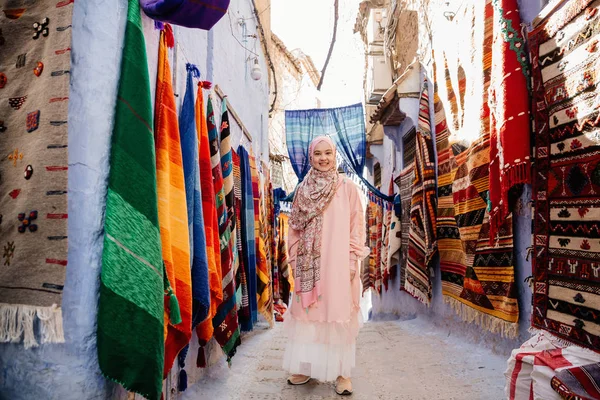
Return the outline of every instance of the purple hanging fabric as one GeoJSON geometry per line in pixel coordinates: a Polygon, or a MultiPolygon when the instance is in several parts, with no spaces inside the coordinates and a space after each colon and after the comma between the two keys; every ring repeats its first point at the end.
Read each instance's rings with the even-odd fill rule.
{"type": "Polygon", "coordinates": [[[186,27],[206,30],[210,30],[225,14],[229,6],[230,0],[139,0],[140,5],[144,12],[152,19],[186,27]]]}

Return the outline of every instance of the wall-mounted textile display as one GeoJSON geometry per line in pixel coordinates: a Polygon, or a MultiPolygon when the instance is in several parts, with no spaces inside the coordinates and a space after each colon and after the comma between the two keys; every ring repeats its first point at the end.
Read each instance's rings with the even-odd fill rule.
{"type": "Polygon", "coordinates": [[[431,134],[431,122],[429,106],[428,85],[427,79],[425,79],[422,89],[419,108],[419,118],[415,141],[414,170],[414,179],[411,184],[411,199],[407,262],[404,286],[404,290],[423,303],[429,306],[432,296],[432,289],[430,275],[430,264],[437,250],[436,235],[436,211],[437,206],[435,174],[435,164],[431,134]]]}
{"type": "Polygon", "coordinates": [[[17,7],[17,2],[3,2],[3,12],[0,17],[0,246],[0,342],[22,342],[27,349],[42,343],[64,343],[61,304],[67,261],[67,237],[68,111],[71,46],[71,23],[74,4],[45,0],[35,2],[27,2],[27,8],[17,7]],[[39,324],[41,335],[36,335],[33,327],[39,324]]]}
{"type": "Polygon", "coordinates": [[[164,377],[169,373],[178,354],[190,341],[192,334],[192,296],[190,250],[186,193],[181,145],[175,99],[172,84],[172,77],[168,58],[167,37],[171,28],[167,25],[160,33],[155,104],[155,135],[159,225],[161,234],[162,250],[167,279],[176,298],[169,294],[169,310],[165,314],[165,354],[164,377]],[[172,317],[178,307],[180,318],[172,317]]]}
{"type": "Polygon", "coordinates": [[[437,231],[444,300],[450,304],[465,321],[474,322],[487,330],[500,333],[504,336],[515,337],[518,332],[518,314],[517,293],[514,278],[512,219],[510,215],[498,226],[497,234],[492,243],[490,239],[489,191],[490,139],[490,117],[488,105],[488,93],[492,55],[490,46],[481,45],[492,40],[494,11],[492,4],[489,0],[485,4],[477,2],[465,8],[455,17],[454,34],[461,38],[459,47],[438,46],[435,53],[436,101],[436,125],[440,128],[437,139],[439,187],[440,200],[437,231]],[[473,138],[469,145],[454,143],[455,138],[473,138]],[[478,100],[480,109],[463,107],[468,102],[472,104],[478,100]],[[449,137],[443,128],[446,124],[445,119],[453,137],[449,137]],[[451,220],[456,220],[456,228],[451,220]]]}
{"type": "Polygon", "coordinates": [[[533,198],[535,203],[533,252],[534,286],[532,325],[550,332],[573,343],[596,350],[600,350],[600,304],[597,299],[600,292],[599,262],[600,258],[599,234],[600,214],[600,143],[597,126],[600,121],[597,100],[598,69],[600,65],[600,50],[597,33],[600,26],[600,1],[576,0],[566,3],[529,35],[533,75],[533,106],[535,121],[535,154],[533,198]]]}
{"type": "Polygon", "coordinates": [[[130,391],[140,394],[151,400],[157,400],[161,397],[164,362],[164,269],[161,251],[161,240],[159,226],[155,146],[153,138],[152,106],[145,43],[137,0],[130,0],[128,10],[121,69],[111,143],[110,166],[104,228],[104,241],[99,300],[97,331],[98,360],[102,374],[130,391]]]}

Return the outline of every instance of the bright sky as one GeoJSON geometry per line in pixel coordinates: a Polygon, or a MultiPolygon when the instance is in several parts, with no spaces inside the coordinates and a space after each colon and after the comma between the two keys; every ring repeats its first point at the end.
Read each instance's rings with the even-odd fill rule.
{"type": "MultiPolygon", "coordinates": [[[[290,51],[299,48],[312,58],[318,71],[322,70],[329,48],[333,32],[334,12],[334,0],[272,0],[271,9],[271,29],[284,43],[290,51]]],[[[333,53],[326,71],[324,82],[321,91],[321,101],[324,108],[343,106],[363,102],[364,48],[359,34],[352,34],[360,0],[339,0],[339,10],[338,31],[333,53]]]]}

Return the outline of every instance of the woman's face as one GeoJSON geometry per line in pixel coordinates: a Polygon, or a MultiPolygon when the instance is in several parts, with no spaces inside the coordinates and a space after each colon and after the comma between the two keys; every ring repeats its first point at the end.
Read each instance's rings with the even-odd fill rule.
{"type": "Polygon", "coordinates": [[[326,141],[322,141],[316,145],[313,151],[312,158],[312,166],[319,171],[325,172],[330,170],[335,167],[335,155],[334,151],[326,141]]]}

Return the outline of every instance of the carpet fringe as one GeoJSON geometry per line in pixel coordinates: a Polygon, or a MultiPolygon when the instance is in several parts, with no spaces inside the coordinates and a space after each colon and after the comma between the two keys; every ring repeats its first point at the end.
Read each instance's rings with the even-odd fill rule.
{"type": "Polygon", "coordinates": [[[512,323],[490,315],[481,312],[451,297],[444,296],[444,301],[451,306],[453,310],[457,313],[464,322],[473,323],[492,333],[498,333],[503,337],[511,339],[517,338],[519,333],[519,328],[518,323],[512,323]]]}
{"type": "Polygon", "coordinates": [[[430,299],[421,291],[407,281],[404,288],[402,289],[404,290],[414,298],[416,299],[425,305],[429,307],[430,305],[430,299]]]}
{"type": "Polygon", "coordinates": [[[35,319],[39,320],[41,333],[41,343],[65,343],[61,308],[56,305],[45,307],[0,303],[0,343],[19,343],[22,339],[25,349],[39,346],[35,336],[34,327],[35,319]]]}

